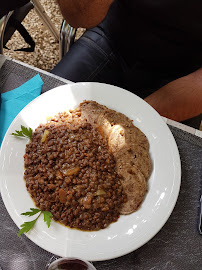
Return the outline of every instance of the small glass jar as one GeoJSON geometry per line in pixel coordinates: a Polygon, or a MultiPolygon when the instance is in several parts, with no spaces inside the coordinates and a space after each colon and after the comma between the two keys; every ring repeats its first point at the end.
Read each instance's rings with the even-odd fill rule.
{"type": "Polygon", "coordinates": [[[68,257],[70,258],[63,258],[57,259],[53,261],[47,265],[46,270],[82,270],[96,270],[96,268],[89,262],[82,259],[73,257],[68,257]]]}

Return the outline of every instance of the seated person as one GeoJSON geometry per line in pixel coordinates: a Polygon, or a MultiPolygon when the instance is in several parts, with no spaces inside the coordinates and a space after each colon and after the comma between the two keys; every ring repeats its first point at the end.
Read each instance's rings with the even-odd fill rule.
{"type": "Polygon", "coordinates": [[[162,115],[177,121],[182,121],[198,115],[202,112],[202,35],[201,31],[202,19],[201,13],[202,7],[202,1],[196,0],[166,0],[162,1],[140,0],[58,0],[62,14],[71,26],[88,28],[83,36],[74,44],[66,55],[56,66],[52,72],[55,74],[75,82],[84,81],[94,81],[107,83],[122,87],[142,97],[162,115]]]}

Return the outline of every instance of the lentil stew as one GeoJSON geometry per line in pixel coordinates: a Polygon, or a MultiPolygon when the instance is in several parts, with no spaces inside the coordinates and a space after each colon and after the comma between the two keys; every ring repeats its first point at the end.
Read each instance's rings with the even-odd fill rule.
{"type": "Polygon", "coordinates": [[[90,231],[103,229],[113,222],[117,221],[120,215],[120,210],[123,204],[127,201],[127,197],[123,190],[121,180],[121,176],[116,173],[116,163],[114,157],[109,150],[107,141],[100,131],[91,125],[87,120],[82,118],[80,107],[68,113],[63,112],[48,120],[46,124],[40,124],[33,133],[32,139],[26,146],[24,161],[25,168],[24,177],[27,189],[35,203],[41,210],[49,211],[52,213],[54,220],[72,228],[90,231]]]}

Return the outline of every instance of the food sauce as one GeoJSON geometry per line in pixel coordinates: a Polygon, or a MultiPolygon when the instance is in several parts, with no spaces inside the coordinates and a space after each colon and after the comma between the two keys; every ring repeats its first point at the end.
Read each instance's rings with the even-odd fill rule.
{"type": "Polygon", "coordinates": [[[62,270],[60,269],[67,270],[92,270],[96,268],[91,268],[91,266],[89,266],[84,262],[78,259],[64,259],[58,262],[59,263],[55,262],[52,265],[52,266],[49,267],[48,270],[62,270]]]}

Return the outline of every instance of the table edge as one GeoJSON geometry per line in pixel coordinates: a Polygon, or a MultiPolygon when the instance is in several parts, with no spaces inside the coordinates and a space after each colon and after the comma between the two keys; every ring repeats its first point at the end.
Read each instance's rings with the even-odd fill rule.
{"type": "MultiPolygon", "coordinates": [[[[27,67],[36,71],[52,77],[57,79],[58,80],[67,84],[70,84],[75,83],[71,81],[63,78],[51,73],[38,68],[34,67],[30,65],[17,60],[11,58],[7,56],[0,54],[0,69],[1,67],[5,61],[5,60],[9,60],[21,65],[27,67]]],[[[202,138],[202,131],[199,130],[188,126],[176,121],[169,119],[165,117],[162,117],[165,123],[169,125],[177,128],[187,132],[198,137],[202,138]]]]}

